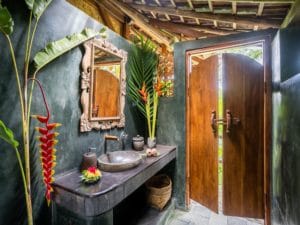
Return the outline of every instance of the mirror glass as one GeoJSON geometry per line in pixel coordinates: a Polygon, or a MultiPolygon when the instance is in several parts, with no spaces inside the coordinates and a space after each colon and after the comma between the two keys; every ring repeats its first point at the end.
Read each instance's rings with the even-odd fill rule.
{"type": "Polygon", "coordinates": [[[80,120],[80,131],[83,132],[91,131],[93,129],[100,130],[106,130],[116,127],[120,128],[125,126],[125,116],[124,112],[126,89],[126,77],[125,66],[127,59],[127,52],[118,48],[104,39],[95,38],[84,43],[85,53],[82,59],[81,88],[81,98],[82,114],[80,120]]]}
{"type": "Polygon", "coordinates": [[[119,118],[120,108],[120,87],[121,65],[121,61],[122,59],[117,56],[103,50],[96,46],[94,46],[94,56],[92,76],[92,83],[93,85],[91,94],[92,99],[91,104],[91,119],[108,119],[119,118]]]}

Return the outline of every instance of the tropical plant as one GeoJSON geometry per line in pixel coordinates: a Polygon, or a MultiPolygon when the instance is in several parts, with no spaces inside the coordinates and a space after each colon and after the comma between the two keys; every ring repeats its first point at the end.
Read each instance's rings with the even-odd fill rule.
{"type": "MultiPolygon", "coordinates": [[[[14,21],[8,9],[2,5],[1,0],[0,1],[0,33],[2,33],[7,40],[10,52],[11,53],[12,65],[15,74],[18,90],[19,100],[21,108],[22,137],[23,141],[24,159],[24,166],[18,150],[19,143],[15,138],[13,133],[0,119],[0,138],[2,139],[12,146],[16,153],[23,181],[27,212],[28,225],[33,225],[31,184],[29,140],[30,124],[30,113],[34,83],[33,81],[30,88],[28,88],[28,80],[31,79],[35,80],[38,72],[50,62],[75,47],[89,39],[99,35],[105,37],[104,33],[105,29],[102,29],[98,32],[86,28],[80,33],[74,34],[57,41],[48,44],[44,49],[37,53],[33,59],[34,63],[34,67],[32,75],[29,75],[29,68],[31,57],[31,51],[37,27],[40,19],[43,14],[52,1],[53,0],[25,0],[27,6],[30,12],[25,46],[24,62],[24,66],[23,70],[19,70],[16,60],[13,44],[10,37],[14,28],[14,21]],[[19,71],[24,71],[23,84],[21,82],[19,71]],[[27,94],[29,91],[29,99],[27,94]]],[[[54,150],[51,150],[55,144],[52,135],[50,127],[56,125],[52,124],[48,125],[49,113],[47,117],[39,116],[35,116],[39,121],[43,123],[46,127],[37,128],[42,135],[39,139],[41,142],[41,155],[43,167],[43,177],[46,188],[46,198],[48,202],[50,200],[49,196],[51,191],[51,186],[54,164],[54,150]],[[49,145],[46,150],[43,141],[49,145]],[[50,161],[53,165],[49,165],[50,161]],[[46,128],[47,132],[43,133],[44,132],[46,128]],[[49,159],[49,162],[44,161],[49,159]]]]}
{"type": "Polygon", "coordinates": [[[157,74],[158,58],[156,51],[155,45],[149,39],[145,39],[142,35],[134,40],[134,44],[131,49],[131,53],[129,56],[128,65],[129,69],[128,86],[128,95],[138,109],[146,119],[147,121],[148,132],[149,138],[154,139],[156,130],[157,112],[159,101],[159,97],[163,94],[162,91],[164,87],[157,74]]]}

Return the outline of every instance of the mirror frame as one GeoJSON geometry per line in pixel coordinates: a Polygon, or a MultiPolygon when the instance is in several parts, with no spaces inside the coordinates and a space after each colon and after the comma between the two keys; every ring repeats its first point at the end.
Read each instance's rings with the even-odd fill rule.
{"type": "Polygon", "coordinates": [[[125,117],[124,112],[126,89],[126,74],[125,67],[127,60],[127,52],[121,49],[119,49],[105,39],[94,38],[84,43],[85,53],[82,59],[81,86],[81,98],[82,114],[80,120],[80,131],[83,132],[91,131],[92,129],[101,130],[105,130],[110,129],[116,127],[120,128],[125,127],[125,117]],[[91,110],[92,86],[92,82],[94,65],[94,47],[100,48],[102,50],[118,57],[121,59],[120,64],[121,68],[120,79],[120,102],[119,100],[120,108],[119,106],[120,111],[119,116],[115,117],[111,117],[91,118],[92,113],[91,110]]]}

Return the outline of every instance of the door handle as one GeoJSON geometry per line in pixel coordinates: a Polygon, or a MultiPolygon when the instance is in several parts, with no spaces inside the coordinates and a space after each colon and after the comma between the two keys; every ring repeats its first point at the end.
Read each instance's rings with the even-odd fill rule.
{"type": "Polygon", "coordinates": [[[214,109],[211,114],[211,126],[214,134],[217,130],[216,119],[216,112],[214,109]]]}
{"type": "Polygon", "coordinates": [[[240,119],[236,117],[233,117],[231,111],[227,109],[226,112],[226,119],[222,118],[220,119],[216,119],[216,111],[214,110],[212,111],[211,116],[211,126],[214,133],[217,131],[217,124],[226,125],[226,133],[230,133],[231,129],[232,129],[232,125],[238,125],[236,124],[240,123],[240,119]]]}

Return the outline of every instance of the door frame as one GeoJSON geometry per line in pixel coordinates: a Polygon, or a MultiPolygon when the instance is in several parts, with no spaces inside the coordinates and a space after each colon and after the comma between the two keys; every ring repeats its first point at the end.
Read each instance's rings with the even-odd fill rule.
{"type": "Polygon", "coordinates": [[[191,54],[200,53],[210,51],[223,49],[240,46],[249,45],[256,43],[263,43],[264,77],[264,146],[263,154],[264,170],[264,211],[265,209],[264,224],[267,225],[271,225],[271,214],[270,210],[271,204],[270,200],[271,188],[271,183],[270,179],[271,173],[271,158],[272,128],[271,121],[272,123],[272,84],[271,61],[271,47],[272,35],[266,34],[260,36],[251,37],[251,34],[249,33],[250,38],[237,38],[237,40],[234,40],[222,42],[222,40],[218,41],[217,40],[217,44],[212,44],[209,46],[204,46],[197,49],[187,50],[185,54],[185,61],[186,71],[185,75],[186,87],[185,93],[186,93],[186,140],[186,202],[189,208],[190,202],[190,150],[189,139],[188,135],[190,130],[189,123],[190,119],[189,98],[189,78],[191,70],[190,65],[191,54]]]}

